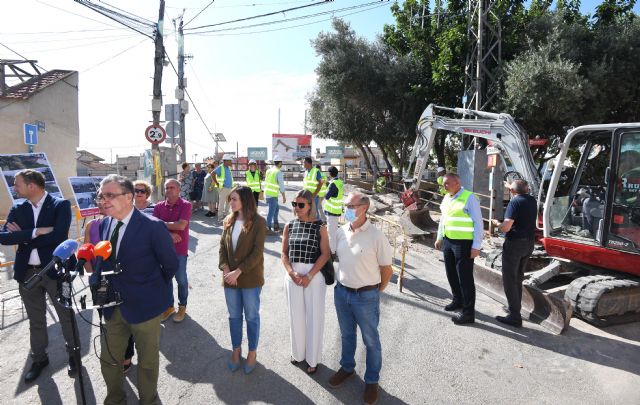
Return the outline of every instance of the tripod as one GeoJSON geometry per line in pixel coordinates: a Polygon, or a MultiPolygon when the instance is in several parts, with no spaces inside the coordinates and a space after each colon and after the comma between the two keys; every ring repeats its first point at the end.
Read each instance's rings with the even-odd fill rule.
{"type": "Polygon", "coordinates": [[[78,370],[78,379],[80,386],[81,397],[83,405],[86,405],[86,398],[83,380],[82,361],[80,350],[80,344],[75,313],[72,306],[72,283],[75,278],[75,274],[70,271],[67,266],[63,266],[64,272],[61,277],[61,281],[59,293],[59,303],[69,311],[73,333],[73,338],[71,352],[74,362],[78,370]]]}

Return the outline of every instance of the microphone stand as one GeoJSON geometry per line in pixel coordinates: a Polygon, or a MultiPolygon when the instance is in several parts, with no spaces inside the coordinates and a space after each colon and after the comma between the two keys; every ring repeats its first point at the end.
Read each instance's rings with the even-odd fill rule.
{"type": "Polygon", "coordinates": [[[68,259],[62,266],[63,272],[61,277],[59,293],[59,303],[68,310],[71,320],[72,333],[73,339],[72,343],[71,354],[78,370],[78,379],[80,387],[80,391],[83,405],[87,405],[83,378],[82,359],[81,359],[79,334],[74,310],[72,304],[72,284],[78,272],[81,276],[84,273],[81,268],[79,272],[73,271],[70,268],[71,265],[68,259]]]}

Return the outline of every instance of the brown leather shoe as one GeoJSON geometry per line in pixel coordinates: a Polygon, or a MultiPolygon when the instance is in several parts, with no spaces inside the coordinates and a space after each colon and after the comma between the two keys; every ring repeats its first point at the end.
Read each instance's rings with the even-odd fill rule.
{"type": "Polygon", "coordinates": [[[375,384],[366,384],[366,385],[363,397],[364,404],[371,405],[376,404],[378,400],[378,383],[373,383],[375,384]]]}
{"type": "Polygon", "coordinates": [[[171,305],[162,315],[161,322],[163,322],[165,321],[174,314],[175,314],[175,308],[172,306],[171,305]]]}
{"type": "Polygon", "coordinates": [[[344,381],[350,377],[354,374],[354,371],[350,372],[346,372],[342,367],[329,379],[329,386],[333,388],[336,388],[340,386],[344,383],[344,381]]]}
{"type": "Polygon", "coordinates": [[[185,318],[186,314],[186,306],[180,305],[179,304],[179,309],[177,313],[173,316],[173,322],[180,323],[178,322],[182,322],[185,318]]]}

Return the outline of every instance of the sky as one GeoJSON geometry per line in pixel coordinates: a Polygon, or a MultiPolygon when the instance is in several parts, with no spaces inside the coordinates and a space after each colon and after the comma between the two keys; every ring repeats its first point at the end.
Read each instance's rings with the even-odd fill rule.
{"type": "MultiPolygon", "coordinates": [[[[212,155],[215,147],[209,133],[222,132],[228,142],[220,144],[222,150],[246,155],[247,147],[271,147],[271,133],[303,134],[307,97],[314,87],[316,79],[314,70],[319,62],[310,42],[321,32],[331,32],[331,17],[340,17],[348,21],[357,34],[372,40],[382,32],[384,24],[392,24],[391,1],[355,0],[340,0],[262,18],[205,28],[195,28],[311,4],[314,0],[217,0],[210,4],[212,0],[166,0],[164,35],[166,50],[177,69],[177,50],[175,30],[172,22],[184,11],[185,31],[185,53],[193,56],[184,68],[188,91],[193,99],[186,119],[187,161],[201,161],[203,157],[212,155]],[[245,26],[240,29],[195,34],[189,33],[245,26]],[[284,19],[291,21],[252,27],[246,26],[280,21],[284,19]],[[318,13],[324,14],[297,20],[290,19],[318,13]]],[[[28,59],[35,59],[45,70],[62,69],[79,71],[80,147],[111,161],[118,155],[137,155],[150,146],[144,135],[144,129],[150,124],[154,45],[151,39],[131,30],[72,0],[3,0],[0,18],[0,42],[28,59]]],[[[127,11],[152,22],[157,21],[159,0],[91,0],[94,4],[127,11]]],[[[164,69],[162,87],[164,104],[175,104],[176,75],[170,64],[164,69]]],[[[20,57],[0,45],[0,59],[15,59],[20,57]]],[[[592,12],[598,2],[591,0],[582,3],[583,12],[592,12]]],[[[324,147],[333,142],[314,139],[313,150],[324,147]]]]}

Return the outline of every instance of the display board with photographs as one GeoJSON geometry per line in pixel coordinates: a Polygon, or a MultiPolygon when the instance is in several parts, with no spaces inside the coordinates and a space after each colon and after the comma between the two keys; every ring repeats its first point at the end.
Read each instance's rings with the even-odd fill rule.
{"type": "Polygon", "coordinates": [[[25,199],[17,195],[14,186],[15,174],[20,171],[26,169],[36,170],[44,174],[45,180],[45,190],[54,197],[63,198],[63,197],[54,175],[50,164],[45,153],[25,153],[23,154],[0,154],[0,171],[4,182],[12,199],[13,204],[24,202],[25,199]]]}
{"type": "Polygon", "coordinates": [[[304,157],[311,156],[311,149],[312,135],[284,134],[272,134],[272,159],[277,156],[281,161],[290,162],[304,157]]]}
{"type": "Polygon", "coordinates": [[[74,197],[81,216],[84,217],[93,216],[99,214],[99,209],[96,202],[97,193],[100,187],[100,183],[104,176],[97,177],[87,176],[80,176],[78,177],[69,177],[69,181],[74,194],[74,197]]]}

